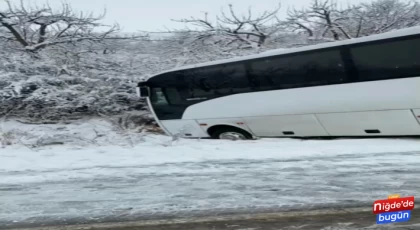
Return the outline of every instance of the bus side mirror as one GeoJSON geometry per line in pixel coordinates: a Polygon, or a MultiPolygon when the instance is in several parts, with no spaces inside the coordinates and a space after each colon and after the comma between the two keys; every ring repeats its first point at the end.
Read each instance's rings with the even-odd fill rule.
{"type": "Polygon", "coordinates": [[[137,89],[137,95],[141,98],[145,98],[150,96],[150,92],[148,87],[141,86],[143,87],[139,87],[135,88],[137,89]]]}

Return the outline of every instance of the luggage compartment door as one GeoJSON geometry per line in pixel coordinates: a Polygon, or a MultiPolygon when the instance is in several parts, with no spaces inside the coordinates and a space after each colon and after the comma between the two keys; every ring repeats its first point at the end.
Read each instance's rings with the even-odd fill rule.
{"type": "Polygon", "coordinates": [[[359,112],[339,113],[317,114],[318,119],[329,133],[334,136],[399,136],[420,135],[420,126],[416,118],[411,110],[388,110],[386,111],[373,111],[359,112]]]}

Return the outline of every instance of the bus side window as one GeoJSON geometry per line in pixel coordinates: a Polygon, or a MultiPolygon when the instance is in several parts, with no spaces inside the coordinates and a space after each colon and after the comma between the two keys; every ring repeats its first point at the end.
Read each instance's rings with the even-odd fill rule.
{"type": "Polygon", "coordinates": [[[185,70],[184,69],[183,74],[185,78],[185,86],[187,87],[182,87],[182,91],[184,96],[188,96],[184,99],[186,100],[193,100],[201,98],[205,98],[207,99],[213,97],[213,90],[212,88],[210,79],[206,70],[198,68],[199,69],[193,69],[185,70]]]}
{"type": "Polygon", "coordinates": [[[275,58],[271,58],[269,59],[260,60],[252,61],[249,65],[249,73],[254,81],[255,88],[259,90],[270,90],[279,88],[278,84],[276,84],[276,80],[275,79],[279,77],[283,71],[283,67],[279,66],[277,66],[276,60],[275,58]]]}
{"type": "Polygon", "coordinates": [[[295,54],[288,56],[267,58],[263,60],[254,61],[251,65],[252,71],[256,75],[262,90],[295,88],[322,85],[335,84],[344,82],[346,78],[346,74],[339,50],[333,50],[314,52],[309,53],[295,54]]]}
{"type": "Polygon", "coordinates": [[[211,67],[200,68],[196,69],[190,70],[185,71],[188,79],[189,84],[190,99],[195,98],[204,98],[209,99],[227,94],[225,89],[228,82],[224,75],[222,73],[220,67],[211,66],[211,67]]]}
{"type": "MultiPolygon", "coordinates": [[[[272,57],[262,60],[254,61],[252,64],[252,70],[254,75],[255,75],[260,86],[260,90],[264,90],[285,89],[289,88],[302,87],[305,83],[305,74],[302,73],[308,70],[303,66],[293,57],[272,57]]],[[[305,63],[307,66],[308,64],[314,68],[314,64],[305,63]]]]}
{"type": "Polygon", "coordinates": [[[361,81],[381,80],[416,76],[420,76],[420,57],[418,49],[420,46],[420,38],[417,37],[398,41],[381,41],[371,44],[357,45],[350,47],[350,51],[357,69],[358,69],[361,81]]]}
{"type": "Polygon", "coordinates": [[[240,93],[251,92],[252,83],[249,81],[249,77],[247,76],[248,72],[245,67],[245,63],[233,63],[231,64],[226,64],[221,67],[222,73],[225,78],[229,80],[229,84],[225,86],[227,87],[226,88],[230,89],[230,93],[240,93]]]}

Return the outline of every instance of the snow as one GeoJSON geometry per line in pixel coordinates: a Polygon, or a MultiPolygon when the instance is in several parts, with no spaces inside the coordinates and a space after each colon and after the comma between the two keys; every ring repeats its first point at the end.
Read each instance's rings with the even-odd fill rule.
{"type": "Polygon", "coordinates": [[[355,205],[381,198],[393,193],[418,196],[420,189],[418,182],[420,158],[420,139],[350,139],[328,140],[268,139],[248,141],[231,141],[182,139],[175,141],[164,135],[139,134],[117,129],[105,120],[94,119],[75,122],[70,124],[42,125],[24,125],[16,121],[2,122],[0,127],[3,133],[13,133],[19,141],[14,145],[0,148],[0,194],[2,201],[0,208],[0,223],[15,223],[80,218],[98,218],[106,216],[137,216],[182,215],[210,211],[220,212],[225,211],[297,207],[303,208],[326,204],[355,205]],[[50,145],[60,140],[64,145],[50,145]]]}
{"type": "MultiPolygon", "coordinates": [[[[3,175],[0,183],[21,183],[38,182],[52,180],[60,180],[73,179],[77,177],[93,177],[105,174],[115,175],[116,172],[122,176],[127,172],[116,170],[103,170],[102,168],[111,166],[116,168],[125,167],[138,167],[152,165],[188,162],[202,162],[218,160],[230,161],[235,160],[264,160],[271,159],[282,160],[306,157],[310,158],[360,153],[366,154],[382,152],[399,152],[420,151],[420,141],[400,140],[353,140],[323,141],[276,140],[270,139],[246,142],[206,141],[182,140],[171,146],[166,147],[162,144],[169,142],[169,139],[158,136],[148,136],[145,142],[131,148],[127,148],[116,146],[102,146],[79,149],[61,146],[46,148],[41,151],[36,152],[23,148],[5,148],[0,154],[2,160],[0,164],[0,172],[46,172],[39,175],[35,173],[20,175],[3,175]],[[55,170],[64,170],[69,170],[67,174],[54,174],[55,170]]],[[[172,168],[166,173],[176,173],[181,169],[172,168]]],[[[142,173],[146,173],[144,169],[138,168],[142,173]]],[[[369,164],[372,162],[362,162],[359,164],[369,164]]]]}
{"type": "Polygon", "coordinates": [[[20,139],[26,146],[13,146],[2,149],[0,155],[0,172],[38,172],[60,170],[69,170],[64,176],[53,173],[43,173],[42,176],[34,174],[25,174],[21,176],[3,176],[0,183],[21,182],[21,183],[38,182],[48,180],[63,180],[78,177],[83,177],[89,170],[89,176],[111,173],[100,169],[105,166],[120,167],[130,167],[187,162],[204,162],[218,160],[265,160],[270,159],[283,160],[299,158],[330,157],[348,154],[364,154],[420,151],[420,141],[413,139],[346,139],[331,141],[327,140],[265,139],[249,141],[234,141],[183,139],[173,142],[171,138],[163,135],[142,135],[136,137],[134,146],[129,146],[128,138],[113,130],[112,125],[104,120],[91,120],[86,122],[82,122],[65,125],[23,125],[15,121],[4,123],[1,129],[6,132],[25,133],[25,137],[20,139]],[[43,140],[49,140],[45,143],[67,142],[71,145],[62,145],[37,148],[24,147],[43,140]],[[92,141],[98,133],[103,137],[92,141]],[[35,138],[36,142],[32,141],[28,136],[35,138]],[[81,171],[77,169],[86,169],[81,171]]]}

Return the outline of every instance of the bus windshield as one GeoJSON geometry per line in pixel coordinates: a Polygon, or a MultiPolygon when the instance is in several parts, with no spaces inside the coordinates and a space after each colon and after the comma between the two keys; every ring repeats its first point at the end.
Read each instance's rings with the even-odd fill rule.
{"type": "Polygon", "coordinates": [[[151,93],[150,98],[151,105],[156,115],[160,119],[180,119],[183,113],[187,107],[199,101],[192,101],[188,100],[188,95],[187,90],[179,90],[173,87],[151,87],[150,89],[151,93]]]}
{"type": "Polygon", "coordinates": [[[168,105],[168,102],[166,97],[163,92],[161,88],[152,88],[150,89],[151,93],[150,97],[151,103],[155,106],[164,105],[168,105]]]}

